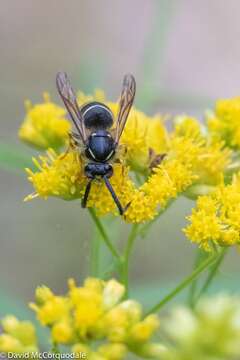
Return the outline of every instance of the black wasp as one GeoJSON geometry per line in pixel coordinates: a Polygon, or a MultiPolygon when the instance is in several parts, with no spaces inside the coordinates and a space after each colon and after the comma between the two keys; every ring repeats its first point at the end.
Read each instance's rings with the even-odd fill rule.
{"type": "Polygon", "coordinates": [[[130,73],[124,76],[118,111],[115,126],[112,112],[105,104],[98,102],[91,102],[79,107],[77,101],[76,97],[66,73],[58,72],[56,79],[57,88],[62,99],[76,128],[77,132],[70,133],[75,143],[79,145],[79,149],[83,148],[82,152],[84,153],[88,161],[84,168],[85,176],[89,179],[82,202],[82,207],[86,208],[88,197],[90,192],[92,181],[97,178],[102,178],[104,181],[119,211],[121,216],[127,208],[123,208],[113,188],[109,179],[113,174],[113,168],[109,161],[112,160],[115,154],[131,108],[134,100],[136,88],[136,83],[134,78],[130,73]]]}

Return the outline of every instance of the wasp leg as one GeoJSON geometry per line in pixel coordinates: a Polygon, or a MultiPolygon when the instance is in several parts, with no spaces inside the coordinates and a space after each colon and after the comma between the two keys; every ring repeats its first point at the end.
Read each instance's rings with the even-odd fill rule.
{"type": "Polygon", "coordinates": [[[61,159],[64,159],[71,150],[75,150],[78,144],[77,140],[74,138],[78,135],[74,133],[70,133],[68,134],[69,136],[69,141],[68,146],[66,150],[62,156],[61,155],[61,159]]]}
{"type": "Polygon", "coordinates": [[[90,192],[92,182],[94,179],[95,178],[91,178],[87,184],[85,191],[84,196],[81,203],[82,208],[86,208],[87,204],[88,197],[90,192]]]}
{"type": "Polygon", "coordinates": [[[112,186],[109,180],[106,175],[104,176],[103,177],[104,181],[109,191],[110,192],[113,199],[119,211],[120,215],[123,215],[125,210],[127,210],[122,207],[122,206],[112,186]]]}

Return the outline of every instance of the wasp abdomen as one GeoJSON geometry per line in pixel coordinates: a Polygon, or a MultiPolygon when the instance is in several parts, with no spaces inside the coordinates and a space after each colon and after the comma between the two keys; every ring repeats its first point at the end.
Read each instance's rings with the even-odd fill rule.
{"type": "Polygon", "coordinates": [[[109,128],[112,126],[113,122],[113,115],[110,109],[105,105],[101,103],[97,102],[91,102],[91,103],[84,105],[81,109],[82,114],[86,128],[91,129],[95,129],[99,128],[104,129],[109,128]]]}

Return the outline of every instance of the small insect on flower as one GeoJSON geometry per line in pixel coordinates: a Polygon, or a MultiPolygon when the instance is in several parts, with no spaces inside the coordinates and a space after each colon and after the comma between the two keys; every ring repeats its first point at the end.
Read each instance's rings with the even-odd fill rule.
{"type": "Polygon", "coordinates": [[[109,179],[113,174],[113,167],[111,162],[116,161],[116,153],[119,143],[120,138],[124,129],[127,119],[135,97],[136,85],[134,77],[130,74],[124,75],[122,90],[120,97],[119,106],[116,122],[116,126],[113,127],[114,120],[112,112],[105,104],[98,102],[92,102],[85,104],[79,108],[75,94],[72,88],[66,73],[59,72],[56,78],[57,88],[62,99],[76,128],[77,133],[73,132],[70,135],[75,145],[86,159],[84,170],[85,175],[89,179],[82,202],[82,208],[86,207],[88,198],[90,191],[92,182],[96,179],[102,179],[105,183],[119,211],[120,215],[123,215],[129,204],[124,208],[121,204],[113,188],[109,179]]]}

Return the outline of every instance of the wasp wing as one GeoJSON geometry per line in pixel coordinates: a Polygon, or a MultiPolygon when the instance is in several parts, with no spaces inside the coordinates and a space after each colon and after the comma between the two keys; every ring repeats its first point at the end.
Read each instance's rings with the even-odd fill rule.
{"type": "Polygon", "coordinates": [[[85,127],[83,118],[77,102],[76,96],[72,88],[69,80],[67,74],[63,72],[58,72],[56,78],[56,83],[58,91],[73,122],[80,135],[83,142],[85,144],[87,139],[85,127]]]}
{"type": "Polygon", "coordinates": [[[134,99],[136,90],[136,84],[135,79],[132,74],[128,74],[124,76],[121,95],[120,94],[119,108],[116,122],[115,137],[115,141],[116,145],[118,143],[123,131],[130,111],[133,104],[134,99]]]}

